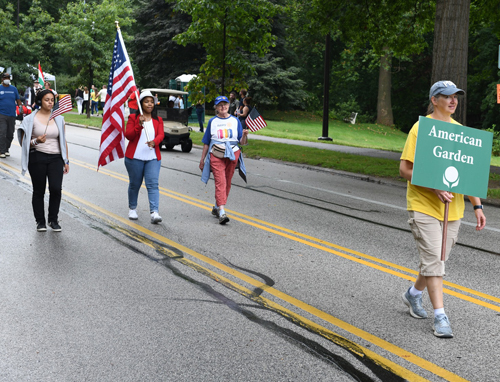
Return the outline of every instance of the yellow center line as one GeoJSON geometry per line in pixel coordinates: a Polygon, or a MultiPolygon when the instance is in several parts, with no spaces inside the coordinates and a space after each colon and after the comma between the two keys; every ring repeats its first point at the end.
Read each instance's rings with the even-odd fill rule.
{"type": "MultiPolygon", "coordinates": [[[[461,377],[393,344],[337,318],[287,294],[265,284],[247,275],[214,260],[206,256],[139,225],[114,213],[96,205],[68,192],[63,191],[64,194],[80,203],[116,220],[125,225],[135,229],[150,237],[169,246],[177,249],[207,264],[228,274],[288,303],[333,325],[369,342],[399,357],[449,381],[467,381],[461,377]]],[[[389,370],[407,375],[411,375],[407,380],[421,381],[425,379],[371,351],[356,344],[359,349],[363,349],[364,354],[375,360],[379,360],[381,365],[390,365],[389,370]]],[[[260,296],[261,299],[271,306],[292,316],[300,317],[300,321],[304,321],[309,325],[334,336],[340,337],[335,333],[289,310],[282,306],[260,296]]],[[[244,287],[229,280],[223,276],[216,274],[217,278],[223,279],[240,290],[244,287]]],[[[252,295],[251,290],[245,289],[247,294],[252,295]]],[[[206,268],[202,268],[207,272],[213,272],[206,268]]]]}
{"type": "MultiPolygon", "coordinates": [[[[287,294],[282,292],[238,271],[158,234],[116,214],[66,191],[62,191],[64,195],[96,211],[117,221],[182,252],[253,286],[306,312],[381,348],[399,357],[449,381],[467,381],[461,377],[408,351],[337,318],[287,294]]],[[[357,344],[353,345],[350,341],[342,337],[330,330],[313,322],[266,298],[259,296],[265,305],[269,306],[278,311],[284,312],[291,317],[299,318],[301,322],[315,329],[318,333],[331,340],[336,337],[335,343],[346,341],[352,346],[344,346],[355,352],[361,352],[378,364],[408,380],[415,381],[424,381],[427,380],[376,353],[357,344]]],[[[238,290],[242,290],[248,295],[254,295],[251,291],[236,283],[229,280],[223,276],[217,274],[206,268],[202,268],[207,272],[216,275],[217,279],[223,280],[238,290]]],[[[371,266],[375,266],[363,260],[353,258],[355,260],[371,266]]],[[[343,256],[349,256],[338,252],[337,254],[343,256]]],[[[286,235],[292,239],[299,240],[289,235],[286,235]]],[[[235,218],[239,221],[246,222],[242,219],[235,218]]],[[[262,227],[270,231],[275,231],[268,228],[262,227]]],[[[197,205],[197,203],[190,202],[190,204],[197,205]]],[[[18,172],[15,168],[7,166],[18,172]]],[[[199,206],[208,209],[210,207],[199,206]]],[[[174,199],[183,200],[176,197],[174,199]]],[[[122,177],[114,176],[119,179],[122,177]]]]}
{"type": "MultiPolygon", "coordinates": [[[[410,276],[372,263],[377,263],[417,276],[418,272],[402,266],[344,247],[267,222],[228,209],[226,211],[230,213],[233,219],[257,228],[309,246],[338,256],[343,258],[378,270],[409,281],[415,281],[416,277],[410,276]],[[360,259],[314,243],[317,243],[343,251],[362,258],[360,259]],[[366,258],[368,261],[361,260],[366,258]]],[[[211,210],[213,206],[209,203],[162,187],[159,187],[163,195],[168,196],[176,200],[207,210],[211,210]]],[[[500,313],[500,306],[499,306],[444,288],[443,292],[455,297],[500,313]]],[[[500,298],[490,295],[453,283],[443,280],[444,285],[490,301],[500,303],[500,298]]],[[[128,176],[108,170],[101,170],[102,173],[114,178],[128,182],[128,176]]],[[[85,162],[73,161],[77,164],[88,169],[95,170],[95,168],[85,162]]]]}

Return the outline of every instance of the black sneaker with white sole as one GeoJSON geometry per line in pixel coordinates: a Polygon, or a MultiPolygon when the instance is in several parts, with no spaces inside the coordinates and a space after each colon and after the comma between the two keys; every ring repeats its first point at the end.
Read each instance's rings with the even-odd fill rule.
{"type": "Polygon", "coordinates": [[[51,227],[53,231],[57,232],[61,232],[62,230],[61,226],[57,223],[59,222],[49,222],[49,226],[51,227]]]}
{"type": "Polygon", "coordinates": [[[47,231],[46,224],[44,223],[37,223],[37,231],[40,232],[45,232],[47,231]]]}

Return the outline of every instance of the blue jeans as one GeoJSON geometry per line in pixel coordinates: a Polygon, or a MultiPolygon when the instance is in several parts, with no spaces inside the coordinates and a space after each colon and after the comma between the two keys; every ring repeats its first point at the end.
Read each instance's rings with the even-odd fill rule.
{"type": "Polygon", "coordinates": [[[92,101],[91,106],[91,113],[98,114],[98,102],[96,101],[92,101]]]}
{"type": "Polygon", "coordinates": [[[138,196],[140,188],[144,179],[148,194],[150,208],[150,212],[159,211],[159,176],[161,164],[161,160],[155,160],[145,161],[136,159],[132,159],[125,157],[125,165],[129,175],[129,184],[128,193],[129,209],[136,209],[137,207],[138,196]]]}

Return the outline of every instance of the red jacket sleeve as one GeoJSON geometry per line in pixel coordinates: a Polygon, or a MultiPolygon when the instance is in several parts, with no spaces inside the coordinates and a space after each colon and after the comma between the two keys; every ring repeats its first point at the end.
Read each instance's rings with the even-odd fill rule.
{"type": "Polygon", "coordinates": [[[139,119],[137,115],[135,114],[130,114],[126,125],[125,136],[128,140],[132,141],[136,138],[141,134],[142,127],[139,123],[139,119]]]}
{"type": "Polygon", "coordinates": [[[155,142],[155,146],[159,146],[164,139],[164,130],[163,121],[161,117],[158,117],[158,121],[154,120],[155,133],[155,137],[154,142],[155,142]]]}

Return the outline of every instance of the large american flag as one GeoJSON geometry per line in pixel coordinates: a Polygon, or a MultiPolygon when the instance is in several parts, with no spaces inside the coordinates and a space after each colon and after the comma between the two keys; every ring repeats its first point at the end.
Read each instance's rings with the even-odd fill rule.
{"type": "Polygon", "coordinates": [[[118,28],[115,40],[112,63],[109,78],[102,125],[101,132],[100,154],[98,166],[103,166],[111,162],[116,159],[123,158],[125,151],[125,144],[123,130],[125,121],[124,116],[124,104],[131,94],[136,91],[136,86],[131,65],[121,33],[118,28]]]}
{"type": "Polygon", "coordinates": [[[72,110],[72,105],[71,96],[68,94],[64,95],[61,95],[59,100],[55,105],[52,110],[50,119],[52,119],[62,114],[72,110]]]}
{"type": "Polygon", "coordinates": [[[265,121],[258,112],[254,106],[248,115],[245,120],[246,125],[250,131],[254,132],[263,128],[267,126],[267,124],[265,121]]]}

